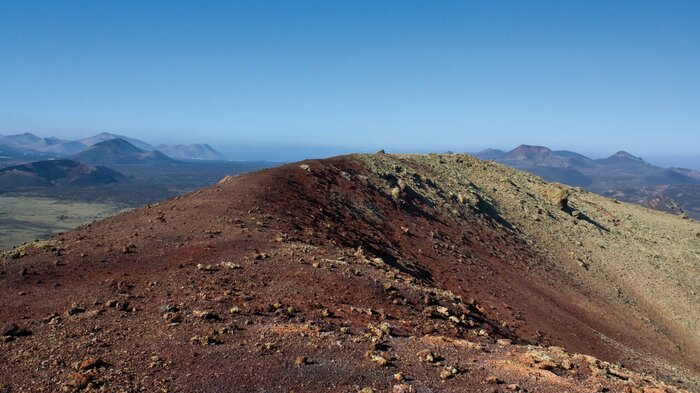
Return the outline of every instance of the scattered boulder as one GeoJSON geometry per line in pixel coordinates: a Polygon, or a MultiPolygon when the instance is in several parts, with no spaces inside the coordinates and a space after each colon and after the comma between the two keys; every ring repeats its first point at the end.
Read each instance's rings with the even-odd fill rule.
{"type": "Polygon", "coordinates": [[[220,263],[220,266],[227,269],[240,269],[242,268],[241,265],[231,262],[226,261],[220,263]]]}
{"type": "Polygon", "coordinates": [[[206,265],[199,263],[196,266],[197,270],[203,271],[205,272],[209,272],[209,273],[218,271],[218,269],[212,265],[211,264],[207,265],[206,265]]]}
{"type": "Polygon", "coordinates": [[[296,357],[294,362],[295,366],[299,367],[309,364],[309,363],[308,359],[304,356],[299,356],[297,357],[296,357]]]}
{"type": "Polygon", "coordinates": [[[421,363],[436,363],[438,360],[440,358],[429,350],[422,350],[417,353],[418,358],[421,363]]]}
{"type": "Polygon", "coordinates": [[[123,255],[124,254],[134,253],[137,246],[131,243],[125,245],[124,245],[121,251],[123,255]]]}
{"type": "Polygon", "coordinates": [[[7,340],[19,337],[31,335],[30,331],[26,329],[21,327],[14,323],[11,323],[2,328],[1,336],[7,340]]]}
{"type": "Polygon", "coordinates": [[[83,313],[86,311],[86,307],[73,303],[65,313],[69,316],[73,316],[78,314],[83,313]]]}
{"type": "Polygon", "coordinates": [[[450,314],[449,309],[444,306],[429,306],[424,309],[422,313],[425,316],[433,318],[437,318],[444,319],[449,318],[450,314]]]}
{"type": "Polygon", "coordinates": [[[179,311],[179,307],[175,305],[169,304],[167,304],[161,307],[161,311],[165,313],[170,312],[175,312],[179,311]]]}
{"type": "Polygon", "coordinates": [[[396,384],[398,385],[394,385],[392,389],[392,393],[415,393],[416,391],[414,387],[410,385],[406,384],[396,384]]]}
{"type": "Polygon", "coordinates": [[[67,376],[64,385],[67,390],[73,389],[77,390],[84,389],[88,387],[92,381],[92,377],[80,372],[72,373],[67,376]]]}
{"type": "Polygon", "coordinates": [[[456,194],[457,201],[461,204],[476,207],[480,204],[481,200],[479,196],[473,193],[469,192],[464,194],[460,193],[456,194]]]}
{"type": "Polygon", "coordinates": [[[221,320],[220,319],[219,315],[214,312],[210,310],[193,310],[192,313],[193,316],[200,319],[213,321],[217,320],[221,320]]]}
{"type": "Polygon", "coordinates": [[[512,340],[508,339],[498,339],[496,343],[500,346],[507,347],[505,346],[509,346],[512,344],[512,340]]]}
{"type": "Polygon", "coordinates": [[[182,322],[183,321],[183,317],[179,313],[173,312],[167,312],[163,314],[163,318],[169,323],[172,325],[176,325],[182,322]]]}
{"type": "Polygon", "coordinates": [[[60,315],[56,313],[53,313],[42,319],[42,322],[46,323],[50,325],[56,325],[60,324],[61,320],[61,319],[60,315]]]}
{"type": "Polygon", "coordinates": [[[531,361],[531,367],[551,371],[561,367],[561,363],[559,361],[549,354],[539,350],[530,350],[528,353],[530,357],[531,361]]]}
{"type": "Polygon", "coordinates": [[[105,367],[109,366],[108,365],[108,364],[100,359],[95,357],[88,357],[83,360],[79,363],[78,368],[80,370],[88,370],[96,368],[105,367]]]}
{"type": "Polygon", "coordinates": [[[369,354],[368,356],[370,360],[371,361],[381,366],[388,366],[389,362],[386,358],[381,355],[377,354],[369,354]]]}
{"type": "Polygon", "coordinates": [[[454,377],[460,373],[459,369],[453,366],[446,366],[440,373],[439,377],[444,380],[453,378],[454,377]]]}
{"type": "Polygon", "coordinates": [[[543,191],[543,195],[548,201],[562,211],[568,207],[568,203],[569,193],[568,189],[563,189],[555,188],[553,189],[547,189],[543,191]]]}

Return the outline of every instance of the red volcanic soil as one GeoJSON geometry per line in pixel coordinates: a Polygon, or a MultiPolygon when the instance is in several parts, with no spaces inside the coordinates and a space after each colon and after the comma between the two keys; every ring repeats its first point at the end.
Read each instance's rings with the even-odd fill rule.
{"type": "Polygon", "coordinates": [[[637,330],[634,318],[608,313],[604,299],[588,298],[556,270],[556,262],[539,253],[493,212],[438,206],[414,193],[392,198],[382,180],[351,156],[296,164],[226,179],[213,187],[90,224],[17,252],[0,267],[0,323],[6,341],[0,345],[0,392],[96,389],[108,391],[369,391],[525,391],[550,392],[631,391],[662,386],[653,379],[573,352],[584,353],[612,363],[623,360],[623,350],[603,343],[601,335],[611,336],[635,348],[683,363],[683,359],[637,330]]]}

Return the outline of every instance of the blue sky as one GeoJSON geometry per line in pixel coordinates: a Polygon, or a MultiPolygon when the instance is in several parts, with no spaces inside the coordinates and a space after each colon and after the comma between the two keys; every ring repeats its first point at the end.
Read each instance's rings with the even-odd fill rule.
{"type": "Polygon", "coordinates": [[[266,151],[280,159],[303,158],[298,156],[384,149],[396,151],[472,151],[491,146],[509,149],[523,143],[575,150],[598,157],[624,148],[638,155],[696,155],[700,139],[700,4],[696,1],[297,1],[0,1],[0,135],[27,131],[73,139],[105,131],[129,135],[154,143],[206,142],[244,158],[266,151]]]}

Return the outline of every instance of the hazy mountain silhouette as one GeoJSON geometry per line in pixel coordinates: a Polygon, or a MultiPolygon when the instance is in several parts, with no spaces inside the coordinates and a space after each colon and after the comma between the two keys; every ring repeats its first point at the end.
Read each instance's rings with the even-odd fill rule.
{"type": "Polygon", "coordinates": [[[21,156],[32,155],[53,155],[64,156],[76,154],[84,149],[85,145],[77,141],[68,141],[53,137],[46,138],[42,138],[30,133],[24,133],[24,134],[4,136],[0,136],[0,152],[10,155],[17,155],[21,156]]]}
{"type": "Polygon", "coordinates": [[[176,159],[189,160],[200,160],[223,161],[227,158],[207,144],[193,144],[191,145],[176,145],[172,146],[166,145],[158,145],[156,149],[169,157],[176,159]]]}
{"type": "Polygon", "coordinates": [[[72,141],[53,137],[43,138],[30,133],[4,136],[0,136],[0,155],[18,158],[30,156],[53,158],[68,158],[80,153],[89,148],[100,143],[118,139],[126,141],[137,148],[146,152],[158,150],[170,158],[186,160],[202,160],[223,161],[227,158],[207,144],[173,145],[160,144],[157,148],[150,144],[141,140],[122,135],[103,132],[90,137],[72,141]]]}
{"type": "Polygon", "coordinates": [[[475,153],[474,155],[482,159],[487,160],[493,160],[499,158],[504,155],[506,154],[506,152],[502,150],[498,149],[488,148],[475,153]]]}
{"type": "Polygon", "coordinates": [[[150,151],[155,149],[155,147],[145,142],[138,139],[132,138],[122,135],[113,134],[105,132],[86,138],[82,139],[79,141],[87,147],[92,146],[98,143],[116,139],[121,139],[126,141],[138,148],[145,151],[150,151]]]}

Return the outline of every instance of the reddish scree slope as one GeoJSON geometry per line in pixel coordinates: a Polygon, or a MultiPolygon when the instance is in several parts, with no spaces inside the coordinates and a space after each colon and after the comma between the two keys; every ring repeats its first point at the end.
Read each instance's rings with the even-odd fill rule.
{"type": "Polygon", "coordinates": [[[312,390],[352,391],[370,386],[383,391],[400,382],[401,389],[460,391],[466,389],[490,391],[505,387],[488,378],[498,373],[535,391],[590,391],[595,388],[623,389],[616,379],[596,381],[582,364],[578,375],[553,366],[543,375],[517,368],[527,349],[516,345],[507,351],[493,343],[499,338],[509,338],[516,344],[556,345],[613,362],[624,359],[620,350],[601,344],[599,333],[681,363],[682,359],[629,329],[636,321],[605,313],[605,304],[577,293],[550,267],[555,265],[497,222],[497,217],[465,210],[456,215],[436,209],[429,202],[410,195],[400,201],[391,198],[372,175],[351,156],[310,162],[308,172],[297,164],[227,179],[216,186],[88,225],[58,237],[49,245],[27,248],[21,257],[4,263],[0,272],[0,287],[5,294],[0,305],[0,322],[32,332],[4,343],[0,356],[0,391],[103,388],[109,391],[162,388],[187,391],[312,390]],[[455,365],[458,374],[446,376],[422,365],[414,354],[421,349],[438,350],[445,366],[455,365]],[[488,350],[466,354],[454,348],[467,340],[488,350]],[[75,364],[92,356],[104,365],[75,364]],[[405,381],[392,375],[406,373],[405,381]]]}

